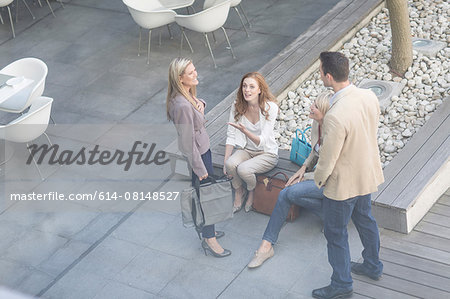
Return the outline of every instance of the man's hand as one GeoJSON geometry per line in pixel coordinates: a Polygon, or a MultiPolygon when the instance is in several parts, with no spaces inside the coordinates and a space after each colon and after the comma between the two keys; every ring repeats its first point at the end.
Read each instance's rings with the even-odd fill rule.
{"type": "Polygon", "coordinates": [[[306,168],[307,167],[302,166],[288,181],[285,186],[286,187],[293,185],[300,182],[304,180],[304,175],[306,168]]]}

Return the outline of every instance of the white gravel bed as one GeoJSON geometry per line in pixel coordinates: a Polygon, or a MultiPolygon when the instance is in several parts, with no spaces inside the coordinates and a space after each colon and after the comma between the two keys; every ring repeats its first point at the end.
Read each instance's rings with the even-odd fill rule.
{"type": "MultiPolygon", "coordinates": [[[[406,73],[404,78],[396,77],[389,72],[388,63],[390,59],[391,43],[391,33],[388,12],[385,8],[376,16],[350,40],[340,49],[350,60],[350,79],[356,85],[365,78],[398,82],[402,81],[406,84],[399,96],[392,97],[391,103],[382,109],[378,133],[378,142],[382,164],[386,166],[428,119],[449,93],[450,83],[449,63],[450,51],[449,45],[450,41],[448,20],[446,16],[450,16],[450,4],[446,1],[432,1],[416,0],[408,1],[410,16],[411,29],[413,37],[429,39],[445,42],[447,46],[434,57],[428,57],[414,51],[413,64],[406,73]]],[[[317,70],[297,88],[288,92],[287,97],[280,102],[280,112],[276,126],[278,132],[276,136],[281,148],[289,150],[291,142],[297,128],[304,128],[311,124],[312,120],[308,118],[311,103],[319,93],[325,90],[317,70]]]]}

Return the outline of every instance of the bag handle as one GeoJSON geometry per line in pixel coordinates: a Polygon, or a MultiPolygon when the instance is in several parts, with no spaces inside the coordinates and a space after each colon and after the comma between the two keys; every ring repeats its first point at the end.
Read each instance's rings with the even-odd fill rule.
{"type": "Polygon", "coordinates": [[[194,187],[197,191],[197,192],[199,196],[199,189],[201,185],[214,184],[216,183],[216,179],[211,175],[207,175],[209,176],[205,179],[201,181],[199,180],[198,175],[194,182],[194,187]]]}
{"type": "Polygon", "coordinates": [[[308,126],[308,127],[303,130],[303,131],[300,129],[296,129],[296,138],[299,139],[298,134],[299,131],[301,135],[303,137],[300,139],[306,143],[306,135],[305,137],[306,131],[307,131],[311,129],[311,126],[308,126]]]}
{"type": "Polygon", "coordinates": [[[276,176],[280,174],[284,176],[285,178],[285,182],[289,181],[288,180],[288,178],[286,174],[282,172],[278,172],[276,173],[270,177],[264,179],[263,182],[265,185],[266,190],[270,192],[272,189],[272,181],[274,178],[276,176]]]}
{"type": "Polygon", "coordinates": [[[278,175],[281,174],[285,177],[286,183],[289,179],[288,176],[286,174],[282,172],[278,172],[276,173],[270,177],[269,176],[269,181],[272,181],[273,178],[278,175]]]}
{"type": "MultiPolygon", "coordinates": [[[[202,214],[201,218],[201,222],[199,223],[196,222],[197,218],[197,211],[196,206],[199,205],[199,201],[197,202],[196,203],[196,199],[198,199],[198,196],[197,197],[192,199],[191,208],[191,213],[192,217],[195,227],[195,229],[197,233],[200,240],[202,239],[201,236],[201,232],[203,228],[205,222],[202,209],[200,205],[200,211],[202,214]]],[[[197,190],[196,191],[197,195],[198,195],[197,190]]]]}
{"type": "Polygon", "coordinates": [[[195,227],[195,229],[197,233],[200,240],[201,240],[201,232],[203,228],[205,221],[203,211],[200,202],[200,187],[200,181],[198,177],[197,175],[193,185],[197,196],[193,198],[191,205],[191,212],[195,227]],[[199,211],[201,214],[200,219],[201,219],[200,223],[196,223],[197,217],[197,206],[199,207],[199,211]]]}

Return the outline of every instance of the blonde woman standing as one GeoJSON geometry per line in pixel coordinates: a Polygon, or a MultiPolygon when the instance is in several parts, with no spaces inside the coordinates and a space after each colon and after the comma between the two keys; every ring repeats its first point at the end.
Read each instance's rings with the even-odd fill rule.
{"type": "Polygon", "coordinates": [[[274,128],[278,112],[278,106],[276,102],[276,98],[272,95],[264,78],[260,73],[252,72],[243,76],[237,94],[237,98],[231,108],[228,126],[224,162],[224,173],[232,177],[232,184],[235,191],[235,198],[233,206],[233,213],[237,212],[242,208],[247,194],[248,196],[244,211],[249,212],[252,207],[257,173],[264,173],[274,168],[278,162],[278,145],[275,139],[274,128]],[[232,155],[232,151],[236,147],[238,148],[232,155]]]}
{"type": "MultiPolygon", "coordinates": [[[[168,92],[166,102],[167,116],[169,120],[173,122],[177,130],[178,138],[178,148],[187,159],[192,169],[192,186],[197,179],[201,181],[208,178],[208,176],[213,174],[213,170],[210,147],[209,137],[206,131],[204,112],[206,104],[204,100],[197,98],[196,87],[198,85],[197,72],[195,67],[191,60],[186,58],[176,58],[170,63],[169,70],[169,75],[168,92]]],[[[215,231],[215,225],[210,225],[202,227],[202,247],[206,255],[208,251],[213,257],[225,257],[231,254],[230,250],[225,249],[218,243],[217,238],[223,237],[225,232],[215,231]]]]}

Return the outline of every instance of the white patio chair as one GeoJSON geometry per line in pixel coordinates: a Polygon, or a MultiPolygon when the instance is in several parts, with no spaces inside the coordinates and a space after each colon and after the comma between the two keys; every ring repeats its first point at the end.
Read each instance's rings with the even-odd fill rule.
{"type": "MultiPolygon", "coordinates": [[[[0,8],[7,7],[8,12],[11,26],[12,34],[13,34],[13,38],[15,38],[15,34],[14,27],[11,15],[10,7],[8,6],[15,0],[0,0],[0,8]]],[[[1,16],[1,11],[0,14],[0,21],[3,25],[4,23],[3,18],[1,16]]]]}
{"type": "Polygon", "coordinates": [[[203,33],[213,61],[215,69],[217,67],[213,53],[208,38],[207,33],[212,32],[220,28],[223,30],[226,39],[230,49],[233,58],[236,59],[226,31],[223,26],[227,18],[230,7],[230,0],[225,0],[214,6],[202,11],[192,15],[176,15],[175,20],[182,29],[181,48],[183,43],[183,37],[185,38],[190,48],[192,53],[193,53],[192,47],[185,33],[184,28],[190,29],[190,30],[203,33]]]}
{"type": "Polygon", "coordinates": [[[42,95],[45,87],[45,82],[48,71],[48,67],[42,60],[35,58],[24,58],[13,62],[2,69],[1,72],[10,75],[18,77],[21,76],[34,80],[31,87],[25,89],[13,97],[0,103],[0,110],[13,113],[20,113],[30,106],[32,101],[42,95]]]}
{"type": "MultiPolygon", "coordinates": [[[[230,4],[230,8],[234,8],[237,14],[246,33],[247,37],[249,37],[249,34],[246,27],[244,23],[241,15],[237,7],[238,6],[239,6],[243,13],[249,27],[250,29],[251,25],[246,14],[245,13],[241,4],[241,1],[243,0],[231,0],[230,4]]],[[[215,5],[221,2],[221,0],[205,0],[203,7],[203,9],[206,9],[215,5]]]]}
{"type": "MultiPolygon", "coordinates": [[[[127,6],[130,13],[134,21],[138,24],[140,28],[139,35],[138,56],[140,56],[141,36],[141,29],[144,28],[149,30],[147,64],[149,64],[151,44],[151,35],[152,29],[167,25],[171,39],[173,38],[170,29],[169,24],[174,22],[176,13],[172,10],[161,7],[159,1],[124,0],[123,3],[127,6]]],[[[161,32],[159,38],[159,42],[161,45],[161,32]]]]}
{"type": "Polygon", "coordinates": [[[193,11],[194,14],[195,12],[195,10],[192,5],[196,1],[194,0],[159,0],[159,1],[162,5],[164,7],[168,9],[172,9],[173,10],[181,8],[186,8],[188,15],[189,13],[189,9],[190,7],[193,11]]]}
{"type": "MultiPolygon", "coordinates": [[[[34,140],[44,134],[51,146],[52,144],[48,136],[45,132],[48,126],[51,111],[51,107],[53,100],[52,98],[44,97],[39,97],[34,99],[29,110],[18,118],[5,125],[0,125],[0,139],[12,142],[21,143],[26,143],[28,151],[31,153],[28,143],[34,140]]],[[[36,167],[42,180],[44,179],[34,157],[33,160],[36,167]]]]}
{"type": "MultiPolygon", "coordinates": [[[[25,0],[22,0],[22,1],[26,7],[32,17],[33,21],[35,18],[35,17],[30,8],[25,0]]],[[[16,9],[15,7],[16,13],[16,23],[18,23],[19,17],[18,19],[19,5],[19,0],[17,0],[16,3],[16,9]]]]}
{"type": "MultiPolygon", "coordinates": [[[[56,17],[54,13],[53,9],[49,2],[49,0],[46,0],[46,1],[53,16],[56,17]]],[[[55,0],[55,2],[57,2],[62,6],[60,7],[64,8],[63,2],[60,0],[55,0]]],[[[41,0],[38,0],[38,2],[40,6],[41,8],[42,6],[41,0]]]]}

